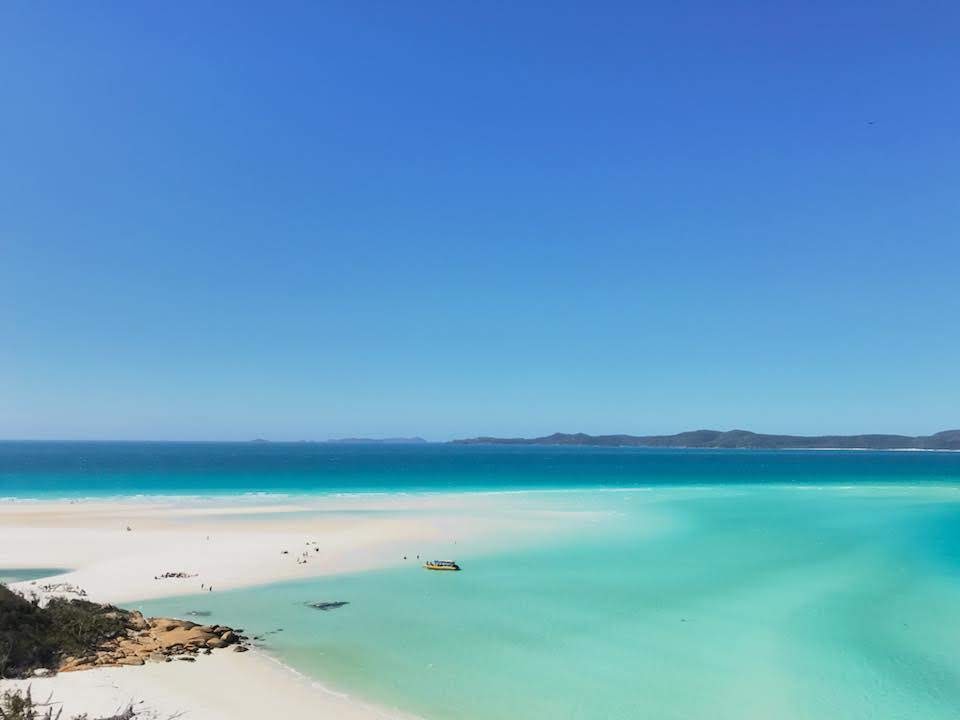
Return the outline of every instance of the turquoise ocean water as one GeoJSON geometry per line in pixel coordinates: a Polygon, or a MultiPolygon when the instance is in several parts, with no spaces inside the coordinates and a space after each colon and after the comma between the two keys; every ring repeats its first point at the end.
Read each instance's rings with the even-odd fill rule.
{"type": "Polygon", "coordinates": [[[0,583],[4,584],[30,580],[56,575],[66,571],[65,569],[57,568],[0,568],[0,583]]]}
{"type": "Polygon", "coordinates": [[[663,450],[657,449],[427,445],[393,446],[304,443],[73,443],[0,441],[0,497],[36,498],[93,497],[136,495],[227,495],[249,493],[306,493],[383,491],[508,490],[528,488],[595,488],[673,485],[896,483],[957,482],[960,477],[960,453],[663,450]]]}
{"type": "Polygon", "coordinates": [[[960,708],[960,455],[940,453],[669,451],[507,448],[170,445],[22,446],[0,446],[0,495],[18,497],[153,494],[311,493],[320,492],[549,489],[536,500],[554,507],[598,510],[607,520],[541,545],[464,558],[464,573],[426,573],[415,566],[141,603],[150,614],[210,613],[209,619],[242,626],[287,664],[331,687],[434,720],[442,719],[763,718],[958,718],[960,708]],[[308,607],[309,602],[348,601],[348,606],[325,612],[308,607]]]}

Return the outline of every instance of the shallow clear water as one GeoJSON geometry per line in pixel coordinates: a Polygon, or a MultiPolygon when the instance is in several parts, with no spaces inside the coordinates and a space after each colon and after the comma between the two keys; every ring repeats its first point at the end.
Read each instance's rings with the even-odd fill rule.
{"type": "MultiPolygon", "coordinates": [[[[605,520],[537,546],[524,545],[508,553],[464,556],[462,573],[428,573],[415,562],[397,569],[143,603],[149,613],[183,615],[190,611],[209,611],[211,620],[245,627],[288,664],[338,689],[435,720],[528,720],[636,718],[702,720],[862,718],[956,719],[960,700],[960,453],[709,451],[589,448],[207,443],[0,443],[0,497],[211,496],[395,492],[558,490],[540,495],[535,503],[600,511],[605,520]],[[306,606],[317,601],[349,601],[348,605],[326,613],[306,606]]],[[[528,495],[503,495],[502,503],[525,505],[528,495]]]]}
{"type": "Polygon", "coordinates": [[[53,576],[67,572],[67,570],[59,568],[0,568],[0,584],[7,584],[22,581],[26,581],[53,576]]]}
{"type": "Polygon", "coordinates": [[[766,487],[762,486],[653,488],[621,492],[557,493],[556,503],[609,512],[608,521],[550,545],[466,559],[462,573],[430,573],[411,563],[398,569],[142,603],[148,613],[181,615],[192,610],[209,611],[211,620],[245,627],[284,661],[334,687],[431,719],[518,720],[629,718],[742,719],[903,718],[956,719],[960,702],[960,494],[954,484],[912,482],[879,486],[766,487]],[[317,601],[349,601],[343,608],[324,612],[306,606],[317,601]]]}

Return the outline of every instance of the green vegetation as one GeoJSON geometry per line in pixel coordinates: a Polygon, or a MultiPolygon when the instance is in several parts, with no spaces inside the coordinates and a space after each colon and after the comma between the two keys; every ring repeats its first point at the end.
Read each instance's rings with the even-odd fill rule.
{"type": "Polygon", "coordinates": [[[125,625],[119,612],[114,609],[83,600],[69,600],[58,598],[50,601],[44,611],[47,615],[51,624],[50,636],[56,647],[63,656],[79,656],[93,652],[103,641],[117,637],[125,631],[125,625]]]}
{"type": "Polygon", "coordinates": [[[49,667],[54,661],[56,654],[56,646],[52,636],[50,618],[36,603],[28,601],[14,593],[4,586],[0,584],[0,677],[15,677],[24,675],[39,667],[49,667]]]}
{"type": "Polygon", "coordinates": [[[122,633],[125,627],[119,612],[112,608],[81,600],[53,599],[44,609],[36,602],[25,599],[0,584],[0,677],[24,677],[37,668],[55,668],[61,657],[86,655],[95,652],[101,643],[122,633]]]}
{"type": "Polygon", "coordinates": [[[62,710],[55,712],[49,703],[38,703],[33,700],[29,687],[25,692],[16,691],[5,692],[0,700],[0,720],[59,720],[62,710]]]}

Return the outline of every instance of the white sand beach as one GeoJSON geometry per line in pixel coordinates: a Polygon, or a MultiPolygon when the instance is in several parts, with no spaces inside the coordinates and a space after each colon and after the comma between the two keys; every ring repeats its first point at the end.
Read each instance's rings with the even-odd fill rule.
{"type": "MultiPolygon", "coordinates": [[[[564,511],[532,499],[481,494],[336,496],[272,501],[261,499],[182,500],[4,501],[0,506],[0,568],[70,568],[66,574],[11,584],[15,590],[42,598],[80,588],[89,600],[119,604],[158,597],[220,591],[237,587],[418,562],[415,556],[453,558],[575,529],[602,519],[590,512],[564,511]],[[184,573],[185,578],[159,578],[165,573],[184,573]]],[[[375,719],[402,717],[399,713],[330,691],[285,667],[261,650],[240,654],[221,650],[192,662],[172,662],[120,668],[101,668],[24,681],[0,681],[0,690],[30,684],[35,698],[63,703],[65,719],[84,712],[93,717],[108,715],[133,702],[143,718],[183,717],[200,720],[249,719],[300,714],[306,711],[318,718],[375,719]]]]}
{"type": "MultiPolygon", "coordinates": [[[[510,545],[597,519],[587,512],[560,513],[532,502],[504,501],[505,496],[473,494],[425,495],[371,495],[320,497],[272,504],[248,499],[164,502],[157,500],[10,502],[0,503],[0,568],[37,567],[71,568],[55,580],[83,588],[92,600],[114,603],[219,590],[322,575],[387,567],[413,561],[416,556],[452,557],[510,545]],[[185,573],[189,578],[156,579],[166,572],[185,573]]],[[[14,584],[13,588],[43,596],[42,582],[14,584]]]]}
{"type": "Polygon", "coordinates": [[[243,654],[225,651],[197,658],[196,662],[149,663],[143,666],[97,668],[80,672],[61,673],[53,677],[0,681],[1,690],[29,688],[34,701],[49,702],[55,711],[63,709],[62,719],[86,713],[92,718],[113,716],[132,705],[139,720],[168,720],[172,718],[199,720],[218,720],[254,718],[289,718],[305,716],[343,720],[411,720],[412,716],[366,703],[362,700],[328,690],[273,660],[263,652],[254,651],[243,654]]]}

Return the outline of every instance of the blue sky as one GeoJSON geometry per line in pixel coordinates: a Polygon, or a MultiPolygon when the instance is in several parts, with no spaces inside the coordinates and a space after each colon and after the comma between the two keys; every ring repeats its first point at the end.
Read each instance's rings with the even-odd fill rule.
{"type": "Polygon", "coordinates": [[[960,426],[960,42],[960,6],[946,2],[352,2],[301,3],[2,3],[0,28],[0,438],[294,439],[417,434],[436,439],[478,434],[526,435],[562,431],[648,433],[705,427],[800,433],[881,431],[923,433],[960,426]]]}

